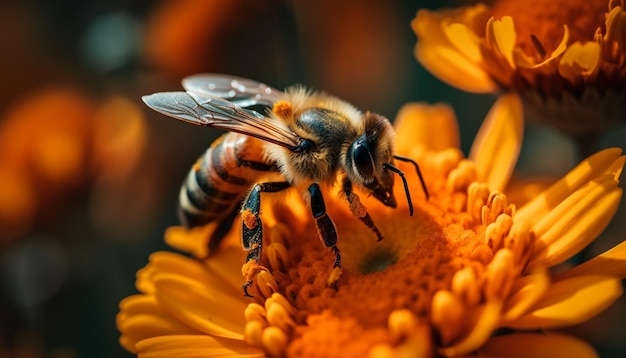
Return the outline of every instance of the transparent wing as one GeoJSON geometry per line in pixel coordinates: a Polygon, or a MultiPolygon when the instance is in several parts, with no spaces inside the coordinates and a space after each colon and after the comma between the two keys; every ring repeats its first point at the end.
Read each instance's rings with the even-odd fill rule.
{"type": "Polygon", "coordinates": [[[284,93],[265,84],[252,80],[239,77],[220,74],[198,74],[183,79],[182,84],[186,91],[191,92],[201,97],[207,96],[214,97],[219,97],[227,100],[240,107],[247,107],[256,105],[269,106],[284,97],[284,93]]]}
{"type": "Polygon", "coordinates": [[[161,92],[141,97],[143,101],[151,108],[165,115],[194,124],[223,129],[244,134],[277,144],[292,150],[297,150],[301,140],[295,133],[255,111],[243,108],[225,99],[209,95],[205,93],[199,96],[189,90],[188,92],[161,92]]]}

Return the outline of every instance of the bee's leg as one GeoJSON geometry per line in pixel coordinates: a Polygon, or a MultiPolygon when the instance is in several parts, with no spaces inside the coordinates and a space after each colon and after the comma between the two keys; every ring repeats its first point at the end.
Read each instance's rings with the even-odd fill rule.
{"type": "Polygon", "coordinates": [[[344,178],[343,183],[343,190],[346,196],[349,206],[351,213],[375,233],[377,237],[377,241],[381,241],[383,237],[382,233],[378,229],[371,218],[365,206],[360,201],[358,195],[352,192],[352,184],[348,178],[344,178]]]}
{"type": "Polygon", "coordinates": [[[289,188],[291,184],[288,182],[268,182],[255,184],[245,199],[241,209],[242,225],[242,240],[244,249],[248,251],[244,270],[247,281],[243,286],[245,296],[253,297],[247,291],[248,287],[252,284],[252,279],[257,272],[263,267],[260,265],[262,248],[262,223],[259,217],[261,204],[260,199],[262,192],[278,192],[289,188]]]}
{"type": "Polygon", "coordinates": [[[328,281],[329,285],[334,285],[341,273],[341,257],[340,252],[336,245],[337,241],[337,235],[335,225],[331,219],[327,214],[322,194],[318,184],[313,182],[308,188],[310,196],[310,203],[312,214],[315,220],[317,229],[318,235],[323,243],[327,248],[331,249],[335,256],[335,261],[333,265],[334,269],[328,281]]]}
{"type": "Polygon", "coordinates": [[[418,164],[412,159],[411,158],[397,155],[392,156],[397,160],[411,163],[413,165],[420,180],[422,188],[425,194],[426,200],[430,199],[429,198],[429,193],[424,180],[420,169],[418,164]]]}

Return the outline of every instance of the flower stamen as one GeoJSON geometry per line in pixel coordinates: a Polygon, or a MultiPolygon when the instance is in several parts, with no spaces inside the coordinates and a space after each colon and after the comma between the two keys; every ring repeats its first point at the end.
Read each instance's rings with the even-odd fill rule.
{"type": "Polygon", "coordinates": [[[545,49],[535,34],[530,34],[530,40],[534,47],[537,51],[539,55],[539,59],[541,59],[545,58],[546,54],[547,54],[545,49]]]}

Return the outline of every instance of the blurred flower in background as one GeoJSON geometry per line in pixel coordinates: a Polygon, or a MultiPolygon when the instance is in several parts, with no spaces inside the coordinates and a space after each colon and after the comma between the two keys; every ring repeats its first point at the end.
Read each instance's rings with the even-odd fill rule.
{"type": "Polygon", "coordinates": [[[9,241],[27,233],[35,224],[37,218],[49,223],[62,218],[58,209],[69,198],[73,197],[89,183],[99,186],[119,186],[125,181],[140,159],[147,142],[147,129],[143,113],[133,102],[121,97],[112,97],[99,104],[88,98],[80,91],[62,88],[52,88],[34,94],[16,104],[1,122],[0,131],[0,222],[3,229],[0,236],[3,241],[9,241]]]}
{"type": "MultiPolygon", "coordinates": [[[[94,234],[110,232],[123,236],[128,234],[128,229],[142,227],[135,223],[148,220],[140,214],[152,213],[145,208],[146,202],[136,199],[129,203],[128,199],[136,190],[137,182],[128,181],[144,154],[147,142],[148,134],[144,116],[136,102],[120,96],[112,96],[101,101],[93,100],[81,91],[60,86],[38,91],[17,102],[0,121],[0,247],[2,267],[2,290],[11,302],[1,308],[4,324],[10,324],[14,314],[24,314],[28,317],[37,308],[56,297],[75,279],[73,254],[84,255],[88,252],[73,251],[95,247],[94,234]],[[115,229],[104,229],[113,224],[115,229]]],[[[42,347],[28,344],[35,352],[42,347]]],[[[93,262],[84,262],[88,271],[93,262]]]]}
{"type": "Polygon", "coordinates": [[[626,42],[623,36],[626,25],[626,12],[622,1],[606,0],[584,1],[564,1],[540,0],[524,3],[512,0],[496,0],[490,7],[483,4],[438,11],[420,10],[411,25],[418,37],[415,53],[419,61],[429,70],[446,82],[461,89],[474,92],[496,92],[500,90],[518,93],[523,98],[526,118],[549,125],[580,141],[594,140],[596,136],[625,121],[620,106],[626,98],[626,42]]]}
{"type": "Polygon", "coordinates": [[[183,0],[179,1],[164,1],[158,4],[147,20],[143,50],[147,62],[162,76],[177,84],[183,76],[218,68],[221,72],[262,81],[280,89],[298,83],[334,94],[362,108],[375,108],[380,112],[391,116],[400,105],[402,97],[414,90],[404,74],[410,71],[413,61],[406,46],[412,39],[403,16],[403,5],[393,3],[363,3],[357,0],[302,2],[263,1],[253,2],[238,0],[228,2],[183,0]],[[390,93],[398,93],[400,98],[390,105],[390,93]]]}

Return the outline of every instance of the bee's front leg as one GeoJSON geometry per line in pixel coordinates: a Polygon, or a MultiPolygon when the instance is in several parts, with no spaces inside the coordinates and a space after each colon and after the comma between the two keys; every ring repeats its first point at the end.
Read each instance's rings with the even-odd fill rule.
{"type": "Polygon", "coordinates": [[[334,285],[341,274],[341,257],[340,252],[336,245],[337,241],[337,235],[335,225],[332,220],[327,214],[322,194],[319,186],[316,182],[307,187],[310,195],[310,204],[313,217],[315,220],[318,235],[324,245],[328,248],[332,250],[335,256],[335,261],[333,265],[333,270],[328,280],[329,285],[334,285]]]}
{"type": "Polygon", "coordinates": [[[262,249],[262,223],[259,216],[261,203],[260,198],[262,192],[278,192],[289,188],[291,184],[288,182],[269,182],[255,184],[249,193],[245,200],[241,210],[242,226],[242,242],[244,248],[248,253],[244,267],[244,274],[247,280],[243,286],[244,296],[252,297],[248,292],[248,288],[251,286],[253,277],[262,266],[260,265],[262,249]]]}
{"type": "Polygon", "coordinates": [[[346,196],[349,206],[351,213],[356,217],[376,234],[378,241],[382,241],[383,237],[382,233],[378,229],[371,218],[366,208],[360,201],[358,195],[352,192],[352,184],[348,178],[344,178],[343,183],[343,190],[346,196]]]}

